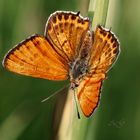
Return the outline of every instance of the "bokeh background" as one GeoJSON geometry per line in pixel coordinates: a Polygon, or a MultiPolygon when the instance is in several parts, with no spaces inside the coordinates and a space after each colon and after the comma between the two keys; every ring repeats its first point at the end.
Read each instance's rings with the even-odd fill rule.
{"type": "MultiPolygon", "coordinates": [[[[104,83],[100,103],[93,115],[87,120],[83,115],[81,120],[79,120],[75,117],[74,121],[68,120],[72,124],[68,127],[67,132],[72,131],[73,133],[73,139],[80,140],[106,140],[110,139],[117,140],[139,140],[140,138],[140,62],[140,27],[139,29],[140,21],[140,0],[110,0],[111,3],[109,7],[107,22],[107,27],[112,27],[112,29],[119,38],[121,45],[121,54],[115,66],[109,71],[107,80],[104,83]]],[[[0,140],[45,140],[58,139],[58,133],[60,126],[63,104],[64,104],[67,92],[66,90],[59,95],[41,104],[41,100],[63,87],[68,82],[56,82],[17,75],[6,71],[0,64],[0,140]]],[[[53,12],[57,10],[62,10],[81,11],[84,15],[88,8],[88,1],[84,0],[23,0],[0,0],[0,62],[1,62],[6,52],[11,48],[22,40],[35,33],[42,34],[44,33],[44,29],[48,16],[53,12]]],[[[60,134],[66,131],[64,126],[60,133],[60,134]]],[[[65,139],[70,139],[68,134],[65,139]]],[[[66,121],[65,125],[67,125],[66,121]]]]}

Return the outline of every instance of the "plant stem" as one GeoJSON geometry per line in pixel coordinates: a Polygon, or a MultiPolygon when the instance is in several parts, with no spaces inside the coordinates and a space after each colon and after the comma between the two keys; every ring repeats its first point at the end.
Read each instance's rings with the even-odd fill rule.
{"type": "Polygon", "coordinates": [[[88,16],[92,19],[92,29],[96,29],[95,28],[98,24],[102,24],[100,25],[105,26],[106,22],[107,14],[108,10],[109,0],[90,0],[88,12],[88,16]]]}
{"type": "MultiPolygon", "coordinates": [[[[81,114],[81,119],[79,119],[78,120],[77,115],[72,102],[72,93],[70,93],[74,91],[70,91],[67,99],[66,104],[64,108],[62,119],[60,126],[59,133],[58,131],[59,139],[63,140],[67,139],[68,140],[85,140],[86,138],[93,139],[94,139],[95,130],[93,135],[93,131],[93,126],[96,127],[97,117],[97,113],[92,116],[90,117],[92,118],[87,118],[81,114]],[[86,129],[89,128],[92,127],[92,129],[86,129]],[[91,126],[92,122],[94,125],[91,126]],[[93,123],[93,119],[94,117],[94,121],[93,123]],[[88,130],[90,131],[87,131],[88,130]]],[[[89,7],[87,11],[88,15],[92,19],[92,29],[93,31],[96,26],[96,25],[100,24],[104,26],[105,26],[107,14],[108,8],[109,0],[90,0],[89,3],[89,7]]]]}

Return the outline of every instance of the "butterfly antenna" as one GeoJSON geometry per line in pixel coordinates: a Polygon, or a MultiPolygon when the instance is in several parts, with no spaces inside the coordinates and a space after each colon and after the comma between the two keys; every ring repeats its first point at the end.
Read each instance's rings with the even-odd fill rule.
{"type": "Polygon", "coordinates": [[[48,100],[56,95],[59,95],[57,94],[61,93],[61,91],[62,91],[70,85],[67,85],[62,88],[58,90],[48,97],[42,100],[41,102],[44,102],[48,100]]]}
{"type": "Polygon", "coordinates": [[[78,108],[76,97],[75,90],[75,88],[73,94],[74,92],[74,98],[76,106],[77,116],[79,120],[80,118],[80,114],[78,108]]]}

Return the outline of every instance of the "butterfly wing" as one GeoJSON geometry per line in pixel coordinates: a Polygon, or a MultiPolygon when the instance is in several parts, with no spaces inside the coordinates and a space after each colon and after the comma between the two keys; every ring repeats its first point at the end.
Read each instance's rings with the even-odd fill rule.
{"type": "Polygon", "coordinates": [[[89,72],[92,73],[105,73],[110,69],[112,65],[115,61],[117,58],[120,51],[119,42],[115,35],[109,30],[106,29],[100,26],[97,26],[94,36],[94,41],[91,52],[90,56],[89,65],[89,72]]]}
{"type": "Polygon", "coordinates": [[[86,34],[87,30],[89,30],[89,27],[90,23],[88,18],[84,18],[78,14],[80,13],[68,12],[61,12],[58,11],[51,15],[46,25],[45,34],[46,37],[49,38],[50,41],[53,45],[55,49],[68,63],[74,60],[78,55],[79,50],[81,46],[82,41],[86,34]]]}
{"type": "Polygon", "coordinates": [[[88,76],[84,77],[84,78],[81,82],[77,89],[77,91],[78,95],[77,95],[82,111],[86,117],[88,117],[92,114],[94,110],[97,106],[99,101],[100,93],[102,82],[105,78],[105,75],[103,74],[97,74],[95,75],[91,76],[93,77],[88,76]]]}
{"type": "Polygon", "coordinates": [[[52,80],[63,80],[67,79],[68,73],[68,65],[64,59],[56,52],[47,40],[47,39],[41,36],[37,35],[34,35],[22,42],[14,48],[8,52],[3,61],[3,64],[5,68],[13,72],[34,77],[42,78],[52,80]]]}
{"type": "Polygon", "coordinates": [[[113,33],[111,31],[107,30],[100,26],[97,26],[93,39],[94,39],[92,48],[90,52],[89,67],[89,74],[83,79],[78,87],[78,97],[80,104],[82,110],[85,116],[89,117],[93,112],[97,106],[98,105],[101,88],[102,83],[105,78],[105,75],[113,63],[116,59],[119,53],[119,43],[117,39],[113,33]]]}

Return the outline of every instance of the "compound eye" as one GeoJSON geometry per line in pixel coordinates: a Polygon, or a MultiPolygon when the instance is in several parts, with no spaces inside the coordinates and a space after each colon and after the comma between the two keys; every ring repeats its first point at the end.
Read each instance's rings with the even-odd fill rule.
{"type": "Polygon", "coordinates": [[[75,82],[75,87],[78,87],[80,85],[76,83],[75,82]]]}

